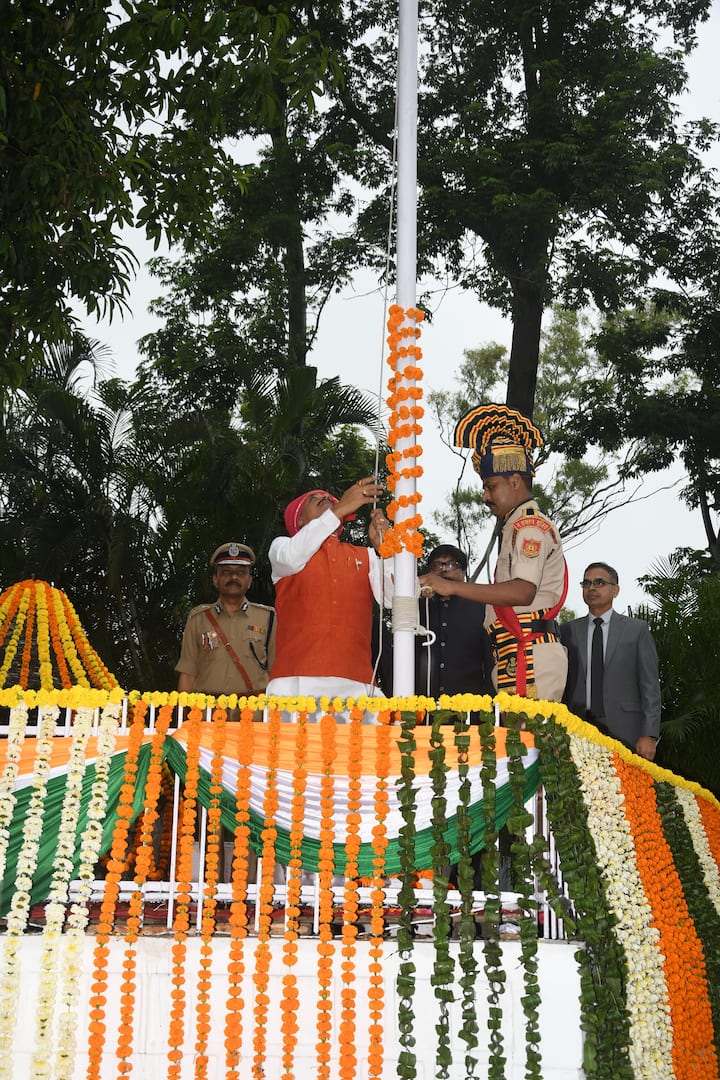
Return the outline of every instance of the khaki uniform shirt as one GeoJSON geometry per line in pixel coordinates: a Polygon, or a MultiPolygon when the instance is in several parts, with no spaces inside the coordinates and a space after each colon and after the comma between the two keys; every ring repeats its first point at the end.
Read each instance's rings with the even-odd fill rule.
{"type": "MultiPolygon", "coordinates": [[[[550,609],[557,604],[563,594],[565,565],[559,534],[554,526],[539,510],[533,499],[529,499],[514,509],[504,523],[495,577],[496,582],[518,579],[529,581],[536,586],[536,594],[530,606],[513,608],[519,614],[550,609]]],[[[563,645],[559,642],[537,642],[533,644],[534,685],[528,687],[527,696],[560,702],[564,691],[567,673],[567,652],[563,645]]],[[[486,605],[485,627],[491,627],[497,619],[493,606],[486,605]]],[[[497,666],[492,675],[497,686],[497,666]]]]}
{"type": "MultiPolygon", "coordinates": [[[[500,550],[495,573],[495,582],[503,582],[518,578],[535,584],[537,592],[530,606],[513,608],[518,613],[549,609],[558,602],[562,594],[564,582],[564,560],[561,543],[556,528],[539,510],[533,500],[528,500],[513,510],[503,525],[500,550]]],[[[496,619],[494,608],[489,604],[486,611],[486,626],[490,626],[496,619]]]]}
{"type": "Polygon", "coordinates": [[[214,604],[202,604],[191,611],[184,630],[180,656],[175,670],[195,677],[194,692],[210,694],[215,696],[235,694],[241,696],[264,691],[268,682],[268,671],[274,659],[275,633],[274,608],[246,601],[241,609],[233,613],[225,612],[219,601],[214,604]],[[250,679],[252,685],[249,689],[245,680],[206,614],[207,610],[213,615],[250,679]]]}

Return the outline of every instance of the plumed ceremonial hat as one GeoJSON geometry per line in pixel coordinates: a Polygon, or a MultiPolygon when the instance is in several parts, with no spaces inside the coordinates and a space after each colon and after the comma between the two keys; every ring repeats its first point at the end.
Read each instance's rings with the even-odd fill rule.
{"type": "Polygon", "coordinates": [[[256,560],[254,551],[249,546],[236,542],[228,542],[218,547],[211,557],[210,562],[210,566],[214,569],[218,564],[227,565],[236,565],[249,566],[254,565],[256,560]]]}
{"type": "Polygon", "coordinates": [[[519,412],[505,405],[490,403],[473,408],[456,423],[454,435],[455,446],[473,448],[472,460],[474,469],[484,479],[491,476],[519,473],[534,477],[532,452],[543,446],[544,440],[539,428],[530,420],[519,412]]]}

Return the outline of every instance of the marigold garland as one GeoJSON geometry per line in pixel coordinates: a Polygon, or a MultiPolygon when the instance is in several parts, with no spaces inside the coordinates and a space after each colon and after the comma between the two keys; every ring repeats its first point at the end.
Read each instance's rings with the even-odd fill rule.
{"type": "Polygon", "coordinates": [[[88,1061],[87,1080],[100,1080],[106,1037],[106,1012],[108,985],[108,962],[110,953],[108,941],[113,928],[120,882],[125,865],[124,860],[132,814],[140,748],[144,739],[147,704],[140,699],[134,706],[123,778],[118,801],[117,815],[106,873],[104,894],[98,921],[93,962],[93,980],[91,989],[88,1034],[88,1061]]]}
{"type": "MultiPolygon", "coordinates": [[[[3,662],[0,666],[0,687],[4,686],[10,669],[15,659],[23,631],[25,626],[30,599],[30,592],[25,589],[17,599],[17,604],[10,605],[9,612],[16,619],[7,645],[3,662]]],[[[7,626],[3,628],[3,638],[10,625],[9,616],[7,626]]]]}
{"type": "Polygon", "coordinates": [[[318,860],[319,888],[319,915],[317,957],[318,1000],[316,1010],[316,1060],[317,1080],[331,1080],[330,1064],[332,1021],[332,1001],[331,996],[333,965],[335,950],[332,931],[333,905],[332,881],[334,869],[334,780],[333,767],[336,757],[335,734],[337,720],[330,711],[325,711],[321,718],[322,771],[320,785],[320,847],[318,860]]]}
{"type": "MultiPolygon", "coordinates": [[[[720,807],[704,799],[696,798],[697,806],[704,830],[705,838],[710,856],[715,867],[714,878],[720,873],[720,807]]],[[[720,901],[716,901],[716,906],[720,915],[720,901]]]]}
{"type": "Polygon", "coordinates": [[[228,973],[229,982],[225,1029],[226,1067],[227,1080],[239,1080],[240,1053],[243,1036],[243,1015],[242,980],[245,969],[243,946],[248,930],[248,916],[247,895],[250,846],[249,811],[251,787],[251,766],[253,759],[253,710],[246,708],[241,711],[241,730],[239,744],[239,765],[236,790],[236,824],[233,849],[232,900],[230,919],[231,934],[228,973]]]}
{"type": "Polygon", "coordinates": [[[64,615],[64,623],[68,629],[75,647],[76,653],[91,685],[103,688],[110,688],[117,685],[117,681],[104,664],[99,656],[92,647],[75,610],[66,594],[60,590],[55,590],[56,601],[61,603],[64,615]]]}
{"type": "Polygon", "coordinates": [[[672,855],[660,825],[653,782],[647,773],[629,766],[618,757],[614,764],[621,781],[625,809],[634,843],[638,869],[652,909],[653,923],[661,933],[658,948],[663,956],[672,1031],[672,1058],[676,1080],[715,1080],[718,1074],[718,1061],[713,1042],[713,1027],[702,948],[688,910],[672,855]]]}
{"type": "Polygon", "coordinates": [[[62,643],[57,614],[57,608],[54,602],[51,588],[46,582],[38,582],[36,587],[39,617],[38,650],[41,687],[45,688],[54,685],[52,658],[54,654],[61,686],[68,689],[72,684],[70,674],[62,643]]]}
{"type": "Polygon", "coordinates": [[[285,912],[286,922],[283,946],[283,965],[289,969],[282,979],[283,990],[280,1004],[282,1039],[282,1069],[281,1080],[294,1080],[294,1056],[297,1043],[299,999],[297,977],[293,969],[297,963],[302,872],[302,846],[305,812],[305,791],[307,779],[306,757],[307,745],[307,712],[299,712],[297,720],[295,767],[293,771],[293,792],[291,812],[290,845],[290,859],[288,864],[286,906],[285,912]]]}
{"type": "MultiPolygon", "coordinates": [[[[646,763],[640,762],[629,752],[617,749],[617,745],[596,733],[589,733],[582,722],[563,712],[561,706],[539,702],[530,704],[519,699],[513,699],[512,704],[516,712],[529,707],[532,711],[528,719],[528,727],[533,720],[533,728],[537,730],[539,739],[543,737],[541,718],[545,716],[549,718],[550,723],[555,724],[558,730],[562,727],[570,734],[570,744],[579,746],[588,764],[580,766],[583,778],[581,795],[577,786],[573,794],[576,804],[581,805],[581,798],[587,806],[592,802],[597,803],[597,815],[593,822],[593,832],[599,837],[600,847],[609,850],[615,847],[616,857],[608,856],[608,861],[604,863],[606,876],[617,877],[617,886],[614,892],[610,891],[611,903],[604,910],[613,919],[612,905],[617,905],[617,909],[623,918],[624,940],[632,958],[633,964],[641,969],[642,977],[628,983],[626,1002],[620,1000],[616,1003],[620,1009],[624,1008],[633,1019],[636,1043],[642,1043],[642,1054],[632,1056],[635,1063],[634,1072],[636,1080],[642,1075],[644,1080],[659,1080],[662,1076],[674,1080],[684,1077],[691,1077],[713,1076],[717,1068],[715,1050],[716,1041],[712,1027],[712,1016],[708,1016],[707,1008],[702,1014],[703,998],[707,1001],[708,994],[706,965],[703,961],[701,924],[697,921],[693,924],[693,919],[698,920],[706,917],[710,901],[717,912],[720,896],[718,889],[719,878],[717,869],[718,859],[718,844],[720,813],[717,802],[706,793],[701,793],[697,786],[680,780],[646,763]],[[678,805],[670,810],[665,809],[666,818],[671,811],[675,815],[671,823],[673,832],[669,831],[665,820],[665,848],[662,854],[662,859],[658,861],[659,846],[656,842],[655,835],[659,828],[658,807],[647,804],[653,802],[647,798],[647,784],[665,780],[671,782],[677,794],[678,805]],[[643,931],[646,936],[638,936],[640,924],[644,916],[640,913],[640,922],[634,921],[640,893],[650,895],[653,888],[660,896],[660,909],[662,913],[662,920],[655,916],[655,906],[651,915],[648,907],[647,924],[643,931]],[[691,842],[697,857],[696,866],[688,877],[688,870],[691,860],[686,858],[681,866],[679,859],[678,844],[680,808],[687,822],[687,827],[683,835],[683,842],[686,848],[691,842]],[[678,907],[678,897],[682,895],[684,884],[683,873],[688,879],[688,887],[694,889],[704,889],[704,909],[697,905],[688,904],[686,908],[678,907]],[[668,978],[672,984],[672,972],[668,973],[668,962],[665,949],[669,949],[671,957],[676,958],[682,956],[690,959],[676,962],[674,991],[663,1000],[661,989],[658,995],[658,989],[668,978]],[[636,875],[639,882],[642,877],[642,886],[636,889],[632,879],[630,851],[643,850],[643,844],[645,853],[640,855],[640,863],[645,859],[647,866],[641,875],[636,875]],[[615,793],[615,801],[607,799],[624,767],[631,779],[631,787],[635,793],[631,796],[621,794],[618,784],[615,793]],[[679,1025],[668,1008],[674,999],[678,1002],[682,1021],[679,1025]],[[664,1045],[668,1047],[667,1060],[668,1064],[665,1070],[658,1058],[658,1048],[664,1045]],[[644,952],[657,958],[659,962],[654,970],[652,964],[645,964],[644,952]],[[631,826],[626,822],[631,813],[628,808],[632,804],[635,808],[634,812],[637,816],[637,821],[631,826]],[[662,933],[651,924],[651,917],[662,924],[662,933]],[[626,819],[625,829],[616,828],[616,823],[622,818],[626,819]],[[691,974],[691,979],[686,978],[688,969],[691,974]],[[619,837],[623,846],[618,850],[619,837]],[[602,751],[600,755],[592,753],[598,750],[602,751]],[[686,1004],[690,998],[692,1008],[686,1004]],[[538,716],[532,716],[536,708],[538,716]],[[667,1044],[662,1036],[667,1035],[667,1044]],[[603,763],[600,767],[600,757],[603,763]],[[615,762],[613,755],[618,758],[615,762]],[[697,1068],[699,1061],[701,1068],[697,1068]],[[607,838],[603,835],[608,832],[607,838]],[[698,929],[694,931],[695,924],[698,929]]],[[[373,929],[371,925],[371,936],[377,943],[377,953],[371,953],[370,968],[370,999],[371,1029],[374,1021],[379,1025],[382,1018],[382,1007],[375,1008],[375,994],[378,994],[377,1002],[382,1002],[383,987],[381,961],[383,947],[381,936],[383,908],[382,897],[382,870],[379,864],[387,838],[382,832],[373,831],[372,843],[373,853],[373,888],[377,887],[378,896],[372,895],[373,907],[372,919],[377,921],[373,929]]],[[[17,770],[16,755],[18,740],[22,738],[22,730],[27,717],[27,703],[40,704],[41,711],[46,711],[50,701],[49,691],[27,692],[21,705],[17,705],[17,691],[0,691],[0,704],[10,704],[12,708],[9,733],[11,737],[7,741],[7,761],[6,770],[8,778],[12,775],[13,765],[17,770]],[[15,726],[15,737],[11,735],[15,726]]],[[[48,1011],[49,1004],[59,988],[64,1002],[67,1008],[68,998],[72,997],[72,987],[78,984],[72,980],[77,976],[82,939],[77,934],[78,927],[82,925],[83,913],[78,913],[75,928],[75,937],[72,942],[71,951],[75,952],[71,964],[74,974],[62,977],[62,986],[57,974],[53,974],[51,963],[41,974],[41,981],[39,995],[40,1007],[38,1011],[41,1024],[48,1011]]],[[[332,1007],[330,999],[332,976],[332,943],[326,936],[324,944],[330,944],[330,952],[324,957],[328,960],[324,977],[325,982],[318,985],[326,987],[325,997],[321,997],[319,1005],[327,1005],[322,1009],[323,1017],[322,1022],[318,1026],[318,1043],[323,1053],[318,1055],[320,1059],[323,1055],[328,1068],[324,1075],[329,1077],[332,1021],[332,1007]],[[321,1035],[325,1036],[324,1043],[321,1035]]],[[[323,910],[322,914],[326,921],[330,938],[333,934],[329,926],[332,919],[332,890],[331,886],[333,866],[332,859],[332,849],[333,829],[331,809],[333,784],[332,767],[333,754],[326,758],[326,748],[323,748],[323,760],[329,783],[325,789],[330,795],[330,805],[326,808],[325,827],[329,834],[330,842],[324,853],[329,866],[319,868],[326,873],[327,905],[323,910]]],[[[239,1080],[232,1070],[239,1060],[239,1041],[235,1041],[241,1028],[242,1011],[241,990],[241,978],[237,976],[235,984],[238,994],[232,996],[233,1002],[238,1004],[238,1008],[234,1011],[233,1021],[237,1020],[238,1024],[233,1023],[230,1029],[226,1028],[226,1039],[229,1066],[226,1074],[234,1080],[239,1080]]],[[[125,855],[132,810],[132,800],[121,798],[120,805],[125,808],[118,816],[125,817],[124,844],[117,843],[112,849],[108,868],[109,888],[112,889],[112,877],[114,873],[119,877],[124,867],[125,855]],[[129,814],[125,815],[125,810],[130,810],[129,814]]],[[[102,706],[103,700],[107,701],[106,696],[91,696],[98,693],[87,688],[75,693],[70,691],[52,692],[53,704],[75,709],[102,706]]],[[[383,801],[380,781],[381,765],[380,740],[384,718],[390,718],[387,702],[381,701],[368,703],[363,699],[355,706],[358,710],[367,708],[377,712],[381,727],[373,729],[376,740],[377,770],[379,780],[376,795],[376,817],[380,816],[383,801]]],[[[72,1058],[73,1027],[71,1023],[64,1026],[62,1038],[64,1040],[58,1060],[57,1071],[58,1080],[68,1080],[73,1073],[72,1058]]],[[[343,981],[342,1014],[337,1023],[342,1037],[349,1037],[349,1027],[343,1025],[355,1025],[354,1009],[354,988],[343,981]]],[[[382,1029],[374,1031],[370,1029],[370,1038],[371,1042],[367,1065],[368,1076],[374,1078],[382,1074],[382,1029]],[[373,1043],[373,1037],[380,1040],[379,1045],[373,1043]]],[[[96,971],[95,978],[92,988],[94,1003],[90,1018],[91,1025],[103,1025],[102,1031],[104,1035],[105,1002],[102,998],[103,991],[108,988],[96,971]]],[[[8,785],[4,780],[0,780],[0,826],[4,818],[8,818],[8,827],[13,815],[14,799],[14,782],[8,785]]],[[[288,915],[286,944],[284,948],[286,957],[295,957],[295,942],[292,936],[296,929],[292,924],[295,917],[293,910],[298,904],[290,886],[288,892],[288,915]]],[[[249,767],[252,760],[252,751],[246,763],[238,772],[238,797],[242,789],[244,796],[239,801],[245,807],[249,806],[251,788],[249,767]],[[245,768],[245,778],[241,782],[240,775],[245,768]]],[[[138,848],[138,861],[136,865],[136,878],[141,878],[150,872],[152,864],[150,844],[141,843],[138,848]]],[[[355,934],[343,932],[342,947],[343,951],[342,978],[353,974],[346,969],[349,958],[346,948],[355,949],[355,934]]],[[[292,836],[291,847],[294,853],[303,844],[298,821],[299,814],[297,808],[293,808],[291,832],[292,836]]],[[[296,1014],[295,1002],[297,999],[294,994],[288,993],[285,998],[287,1006],[283,1011],[283,1017],[287,1022],[289,1034],[293,1036],[295,1032],[289,1031],[296,1014]]],[[[35,1062],[38,1070],[45,1070],[48,1062],[48,1048],[41,1039],[37,1042],[35,1062]]],[[[14,1018],[5,1019],[0,1016],[0,1037],[7,1048],[11,1034],[11,1030],[15,1022],[14,1018]]],[[[166,706],[169,711],[178,699],[177,695],[148,695],[146,700],[153,700],[153,704],[166,706]]],[[[348,877],[352,869],[353,838],[351,833],[356,824],[351,819],[353,810],[349,808],[348,829],[348,877]]],[[[66,871],[62,863],[64,849],[62,840],[59,852],[60,863],[53,870],[53,883],[60,883],[66,871]]],[[[129,969],[126,968],[122,990],[122,995],[126,1000],[134,991],[132,980],[128,978],[129,969]]],[[[237,941],[242,942],[247,925],[247,908],[244,914],[245,923],[239,920],[235,930],[237,941]]],[[[58,923],[59,911],[50,906],[46,914],[51,929],[58,923]]],[[[348,922],[348,916],[353,910],[352,887],[348,899],[348,890],[346,886],[346,896],[344,922],[348,922]]],[[[81,866],[80,875],[90,875],[93,863],[86,850],[86,856],[81,866]]],[[[287,1042],[284,1054],[283,1069],[287,1072],[289,1068],[288,1060],[292,1055],[291,1043],[287,1042]]],[[[606,1045],[599,1040],[596,1044],[598,1052],[598,1068],[602,1068],[602,1059],[599,1053],[606,1054],[606,1045]]],[[[213,764],[212,770],[211,789],[219,782],[218,765],[213,764]]],[[[467,700],[463,699],[463,709],[476,707],[476,702],[480,700],[470,696],[467,700]]],[[[409,968],[404,970],[402,976],[411,991],[412,972],[409,968]]],[[[246,825],[246,835],[245,839],[249,839],[248,818],[238,818],[238,828],[235,833],[241,833],[240,820],[246,825]]],[[[251,712],[250,707],[244,707],[243,711],[247,716],[247,726],[252,729],[251,712]]],[[[298,988],[292,980],[294,972],[289,971],[290,981],[284,985],[292,991],[298,988]]],[[[137,831],[142,839],[142,831],[149,826],[144,820],[138,824],[137,831]]],[[[102,818],[100,813],[95,824],[95,833],[99,837],[102,818]]],[[[126,1010],[123,1014],[123,1021],[127,1026],[131,1026],[130,1014],[126,1010]]],[[[259,995],[266,994],[269,998],[269,982],[265,982],[265,991],[259,986],[259,995]]],[[[296,773],[294,779],[297,786],[305,782],[300,773],[296,773]]],[[[236,853],[236,859],[241,865],[237,868],[242,876],[242,864],[247,862],[246,857],[241,856],[238,861],[236,853]]],[[[121,1056],[121,1066],[130,1062],[129,1052],[121,1056]]],[[[41,605],[36,603],[36,635],[41,605]]],[[[188,1053],[183,1039],[179,1048],[184,1056],[188,1053]]],[[[407,1061],[406,1075],[411,1075],[413,1064],[407,1061]]],[[[410,700],[401,703],[401,707],[406,708],[409,703],[416,704],[418,700],[410,700]]],[[[604,918],[603,909],[596,906],[594,910],[598,911],[598,918],[604,918]]],[[[18,655],[22,644],[26,639],[18,636],[18,655]]],[[[262,699],[253,699],[252,706],[254,710],[262,699]]],[[[346,1056],[341,1063],[350,1066],[350,1057],[346,1056]]],[[[270,1002],[266,1001],[262,1004],[267,1014],[270,1002]]],[[[322,958],[319,954],[318,973],[320,975],[322,958]]],[[[618,1076],[630,1076],[630,1072],[612,1074],[618,1076]]],[[[355,771],[354,766],[350,764],[347,771],[351,773],[355,771]]],[[[31,831],[35,832],[37,822],[32,822],[31,831]]],[[[19,869],[24,873],[28,866],[22,864],[19,869]]],[[[130,1069],[119,1068],[118,1073],[128,1072],[130,1069]]],[[[212,874],[208,873],[207,880],[210,887],[212,874]]],[[[187,1004],[183,999],[182,1006],[184,1012],[187,1008],[187,1004]]],[[[335,721],[331,715],[329,719],[334,729],[335,721]]],[[[231,984],[237,973],[231,971],[231,984]]],[[[500,1016],[498,1003],[496,1019],[499,1021],[500,1016]]],[[[243,894],[243,885],[241,881],[239,896],[243,894]]],[[[129,1003],[121,1001],[121,1006],[129,1007],[129,1003]]],[[[247,874],[245,874],[244,888],[246,893],[247,874]]],[[[210,856],[212,844],[208,843],[208,852],[210,856]]],[[[12,940],[10,946],[10,957],[12,963],[12,940]]],[[[200,1054],[202,1059],[202,1046],[198,1043],[200,1054]]],[[[125,776],[132,775],[132,766],[125,776]]],[[[112,918],[109,925],[109,932],[112,932],[112,918]]],[[[279,707],[285,707],[285,703],[280,700],[279,707]]],[[[563,773],[565,783],[569,773],[563,773]]],[[[71,763],[70,774],[76,766],[71,763]]],[[[288,963],[287,967],[292,968],[294,963],[288,963]]],[[[218,792],[211,792],[211,799],[218,792]]],[[[267,901],[267,894],[260,899],[267,901]]],[[[567,754],[565,758],[569,761],[571,755],[567,754]]],[[[619,934],[621,929],[617,928],[614,932],[619,934]]],[[[202,990],[199,994],[202,1006],[202,990]]],[[[7,642],[9,631],[4,635],[7,642]]],[[[707,942],[711,941],[712,937],[708,935],[707,942]]],[[[200,1060],[200,1069],[205,1068],[200,1060]]],[[[616,968],[609,969],[611,975],[616,968]]],[[[6,1057],[11,1058],[9,1049],[6,1057]]],[[[434,703],[430,707],[430,711],[435,707],[434,703]]],[[[238,912],[242,905],[238,902],[238,912]]],[[[4,1066],[0,1066],[0,1076],[4,1066]]],[[[92,1072],[93,1065],[91,1060],[90,1068],[92,1072]]],[[[290,879],[294,869],[291,867],[290,879]]],[[[71,789],[74,782],[70,779],[71,789]]],[[[85,904],[85,915],[88,908],[85,904]]],[[[319,940],[318,946],[324,943],[319,940]]],[[[187,698],[195,698],[193,694],[187,698]]],[[[106,796],[102,796],[103,804],[106,796]]],[[[323,1075],[318,1071],[319,1078],[323,1075]]],[[[203,699],[203,705],[208,699],[203,699]]],[[[662,829],[657,835],[662,835],[662,829]]],[[[272,891],[270,901],[272,905],[272,891]]],[[[231,921],[231,935],[233,930],[231,921]]],[[[336,1068],[333,1075],[337,1075],[336,1068]]],[[[370,772],[374,771],[371,765],[370,772]]],[[[20,882],[23,876],[19,875],[20,882]]],[[[338,703],[343,708],[343,703],[338,703]]],[[[318,1014],[322,1011],[319,1007],[318,1014]]]]}
{"type": "Polygon", "coordinates": [[[376,735],[376,759],[375,766],[377,781],[374,799],[376,823],[373,827],[372,843],[373,847],[373,874],[371,884],[371,910],[369,960],[369,1023],[368,1030],[369,1042],[367,1058],[369,1080],[382,1077],[384,1064],[383,1019],[385,1003],[385,988],[383,970],[385,919],[385,871],[388,840],[386,822],[388,809],[389,744],[391,715],[388,709],[378,714],[379,725],[376,735]]]}
{"type": "Polygon", "coordinates": [[[341,1000],[341,1016],[339,1030],[340,1053],[338,1070],[341,1080],[354,1080],[357,1074],[356,1019],[357,994],[355,981],[358,904],[358,857],[360,845],[361,769],[363,711],[356,707],[350,710],[350,735],[348,769],[348,786],[346,828],[346,856],[343,916],[341,936],[342,973],[341,1000]]]}
{"type": "MultiPolygon", "coordinates": [[[[387,361],[393,373],[388,382],[389,430],[387,442],[391,452],[386,455],[388,489],[394,494],[400,479],[420,478],[424,470],[416,461],[423,451],[416,442],[398,451],[397,444],[406,442],[421,434],[423,429],[419,422],[425,412],[419,402],[422,398],[422,390],[418,385],[406,386],[406,382],[414,383],[422,378],[422,370],[414,363],[406,363],[400,370],[400,363],[408,358],[419,362],[423,354],[419,346],[402,344],[407,339],[417,340],[422,335],[418,325],[425,317],[421,310],[413,308],[404,309],[396,304],[390,306],[388,322],[390,354],[387,361]],[[416,325],[402,326],[407,319],[416,325]]],[[[386,558],[405,550],[419,558],[422,554],[423,538],[419,530],[423,518],[418,512],[398,520],[399,510],[418,506],[422,497],[418,492],[393,498],[385,510],[392,524],[385,533],[379,551],[382,557],[386,558]]]]}
{"type": "Polygon", "coordinates": [[[154,827],[158,817],[158,804],[162,787],[162,761],[163,745],[172,717],[172,709],[166,706],[161,709],[157,718],[151,745],[149,769],[146,781],[143,813],[136,823],[136,836],[140,837],[136,848],[134,889],[129,902],[125,934],[125,950],[122,967],[120,1023],[118,1032],[116,1053],[118,1074],[123,1075],[131,1073],[136,993],[137,940],[141,930],[144,898],[143,887],[148,880],[153,865],[154,827]]]}
{"type": "Polygon", "coordinates": [[[0,595],[0,649],[8,638],[0,669],[0,689],[4,686],[21,647],[17,684],[25,690],[36,678],[42,690],[56,689],[56,678],[62,688],[69,689],[74,686],[92,687],[109,691],[118,686],[117,681],[107,669],[90,644],[72,605],[63,592],[42,581],[24,580],[12,586],[0,595]],[[32,661],[37,657],[37,672],[32,671],[32,661]],[[57,668],[54,674],[53,657],[57,668]]]}
{"type": "Polygon", "coordinates": [[[202,711],[198,708],[192,707],[187,717],[188,735],[183,813],[180,828],[180,847],[178,863],[176,906],[173,923],[171,1006],[167,1056],[168,1060],[167,1080],[180,1080],[183,1054],[186,1008],[186,983],[185,972],[186,946],[190,917],[193,848],[196,829],[202,711]]]}
{"type": "Polygon", "coordinates": [[[78,1028],[79,989],[82,972],[83,945],[89,917],[88,905],[96,866],[102,843],[103,827],[107,814],[107,803],[111,758],[115,747],[120,715],[120,703],[112,700],[107,702],[101,713],[96,748],[95,773],[87,813],[86,825],[80,837],[80,859],[76,881],[77,896],[68,911],[60,995],[60,1014],[58,1018],[58,1044],[55,1059],[55,1080],[71,1080],[75,1073],[76,1039],[78,1028]]]}
{"type": "Polygon", "coordinates": [[[270,742],[267,783],[264,801],[264,826],[262,832],[262,869],[259,892],[259,915],[254,977],[255,991],[254,1009],[255,1027],[253,1039],[253,1053],[252,1076],[257,1080],[263,1080],[265,1073],[265,1062],[267,1047],[268,1008],[270,1003],[268,992],[271,955],[269,945],[271,931],[274,891],[275,844],[277,832],[275,822],[279,801],[277,786],[278,745],[281,715],[279,710],[271,710],[269,714],[270,742]]]}
{"type": "Polygon", "coordinates": [[[213,733],[213,752],[211,768],[210,799],[207,815],[207,846],[205,864],[205,894],[200,932],[201,939],[197,988],[195,1057],[195,1080],[206,1080],[208,1064],[208,1038],[210,1030],[211,973],[217,899],[217,887],[219,879],[222,829],[221,818],[222,779],[226,733],[227,711],[223,708],[215,708],[212,715],[213,733]]]}
{"type": "Polygon", "coordinates": [[[36,609],[35,596],[34,592],[30,591],[29,596],[27,615],[25,630],[25,639],[21,661],[19,681],[19,685],[25,687],[28,685],[30,672],[30,662],[33,651],[35,614],[36,609]]]}

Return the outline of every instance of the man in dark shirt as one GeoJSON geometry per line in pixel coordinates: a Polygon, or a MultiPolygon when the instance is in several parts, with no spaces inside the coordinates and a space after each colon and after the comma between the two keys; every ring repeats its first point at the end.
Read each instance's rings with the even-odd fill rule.
{"type": "MultiPolygon", "coordinates": [[[[493,662],[488,635],[484,627],[485,605],[456,595],[443,596],[435,594],[430,597],[420,599],[420,622],[434,633],[435,637],[430,643],[422,636],[416,637],[416,693],[437,698],[444,694],[451,695],[463,693],[494,694],[492,679],[493,662]]],[[[427,572],[437,574],[446,579],[466,581],[467,556],[455,546],[442,543],[431,552],[427,560],[427,572]]]]}

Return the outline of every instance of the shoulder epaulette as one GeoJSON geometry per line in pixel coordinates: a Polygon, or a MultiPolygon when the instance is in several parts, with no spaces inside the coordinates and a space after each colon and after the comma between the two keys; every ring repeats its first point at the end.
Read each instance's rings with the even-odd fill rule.
{"type": "Polygon", "coordinates": [[[206,603],[193,607],[189,613],[188,618],[190,618],[198,614],[206,611],[210,609],[214,606],[212,603],[206,603]]]}

